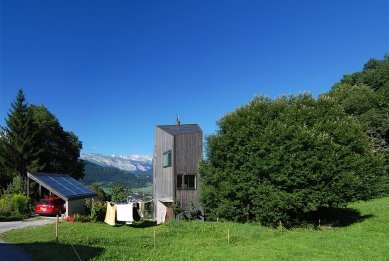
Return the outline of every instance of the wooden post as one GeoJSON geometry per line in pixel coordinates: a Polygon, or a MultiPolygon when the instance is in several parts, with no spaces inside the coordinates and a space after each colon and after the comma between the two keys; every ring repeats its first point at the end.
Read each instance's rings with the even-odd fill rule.
{"type": "Polygon", "coordinates": [[[59,218],[58,214],[57,213],[56,226],[56,242],[58,242],[58,232],[59,218]]]}
{"type": "Polygon", "coordinates": [[[227,233],[228,239],[228,243],[230,243],[230,229],[228,227],[228,235],[227,233]]]}
{"type": "Polygon", "coordinates": [[[154,249],[156,249],[156,231],[154,228],[154,249]]]}
{"type": "Polygon", "coordinates": [[[29,196],[29,178],[27,175],[27,180],[26,181],[27,185],[26,183],[27,189],[27,198],[31,198],[29,196]]]}

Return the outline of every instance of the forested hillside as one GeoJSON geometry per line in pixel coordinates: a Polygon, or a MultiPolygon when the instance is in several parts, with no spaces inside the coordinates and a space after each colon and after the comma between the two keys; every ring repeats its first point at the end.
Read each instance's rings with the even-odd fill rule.
{"type": "Polygon", "coordinates": [[[152,179],[152,171],[135,173],[130,173],[126,171],[111,167],[103,167],[93,163],[85,161],[84,173],[85,177],[80,181],[87,185],[90,185],[94,183],[97,183],[104,187],[109,187],[117,183],[123,183],[131,188],[141,188],[146,187],[151,185],[152,179]]]}

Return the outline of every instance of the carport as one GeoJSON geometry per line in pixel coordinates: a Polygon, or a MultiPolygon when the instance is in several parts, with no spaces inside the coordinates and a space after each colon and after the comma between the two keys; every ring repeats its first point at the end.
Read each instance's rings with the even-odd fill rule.
{"type": "Polygon", "coordinates": [[[81,214],[85,214],[86,211],[85,206],[85,199],[90,198],[94,198],[98,195],[93,191],[86,187],[76,180],[68,175],[64,174],[45,173],[39,172],[37,173],[27,173],[27,195],[29,195],[29,183],[30,179],[36,182],[39,186],[39,195],[41,198],[41,188],[42,186],[47,189],[50,193],[57,196],[65,201],[66,212],[65,216],[67,217],[71,215],[76,213],[81,214]]]}

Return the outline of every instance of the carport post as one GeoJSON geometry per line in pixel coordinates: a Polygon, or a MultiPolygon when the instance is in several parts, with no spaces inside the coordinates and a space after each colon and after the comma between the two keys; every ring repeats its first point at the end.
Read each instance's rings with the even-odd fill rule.
{"type": "Polygon", "coordinates": [[[29,178],[27,175],[27,182],[26,180],[27,184],[27,198],[29,198],[29,178]]]}

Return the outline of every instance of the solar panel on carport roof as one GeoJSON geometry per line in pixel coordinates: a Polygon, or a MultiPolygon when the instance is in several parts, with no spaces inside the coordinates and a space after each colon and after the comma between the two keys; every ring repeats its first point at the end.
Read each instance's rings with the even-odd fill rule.
{"type": "Polygon", "coordinates": [[[48,186],[55,190],[59,193],[66,197],[71,197],[80,196],[88,194],[94,194],[94,192],[84,186],[80,183],[69,176],[46,175],[42,175],[37,174],[33,175],[48,186]]]}

